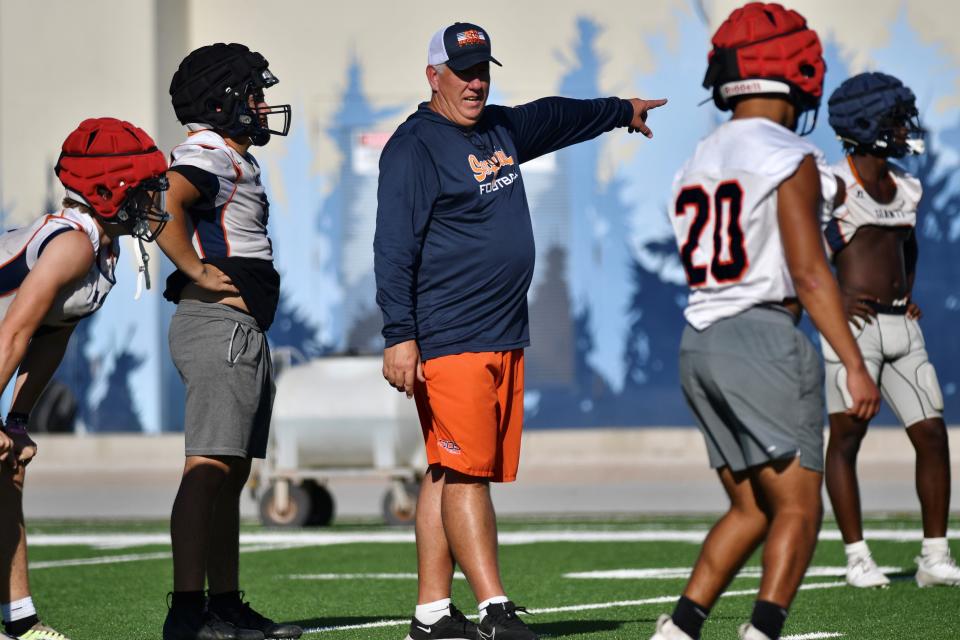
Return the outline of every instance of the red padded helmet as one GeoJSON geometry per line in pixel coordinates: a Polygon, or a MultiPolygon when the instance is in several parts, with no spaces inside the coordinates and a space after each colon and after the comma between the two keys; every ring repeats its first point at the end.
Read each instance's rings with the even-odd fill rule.
{"type": "MultiPolygon", "coordinates": [[[[72,197],[86,204],[104,219],[113,219],[124,207],[124,201],[139,187],[162,191],[165,187],[166,158],[149,135],[131,123],[113,118],[85,119],[64,141],[55,172],[72,197]]],[[[125,220],[126,216],[121,214],[120,219],[125,220]]]]}
{"type": "Polygon", "coordinates": [[[826,65],[822,55],[822,47],[816,32],[809,28],[803,16],[776,3],[753,2],[733,11],[712,37],[713,48],[708,58],[708,68],[702,86],[713,90],[714,103],[722,110],[731,110],[730,100],[739,96],[755,94],[785,94],[802,111],[818,108],[822,94],[826,65]]]}

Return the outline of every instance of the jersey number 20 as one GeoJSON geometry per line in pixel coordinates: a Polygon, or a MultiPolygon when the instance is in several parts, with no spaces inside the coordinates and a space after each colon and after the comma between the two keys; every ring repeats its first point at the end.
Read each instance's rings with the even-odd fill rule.
{"type": "Polygon", "coordinates": [[[743,276],[748,264],[743,232],[740,221],[743,198],[743,190],[737,181],[727,181],[719,184],[713,196],[713,201],[701,185],[685,187],[678,196],[675,207],[675,214],[679,216],[686,215],[689,209],[694,209],[694,217],[689,229],[687,237],[680,250],[682,263],[689,285],[694,288],[706,283],[708,270],[715,280],[720,283],[737,281],[743,276]],[[694,253],[699,246],[704,229],[711,216],[711,211],[715,214],[712,253],[704,246],[703,253],[712,256],[709,266],[694,264],[694,253]],[[724,239],[729,249],[728,258],[722,258],[724,239]],[[729,215],[725,225],[723,219],[725,209],[729,215]]]}

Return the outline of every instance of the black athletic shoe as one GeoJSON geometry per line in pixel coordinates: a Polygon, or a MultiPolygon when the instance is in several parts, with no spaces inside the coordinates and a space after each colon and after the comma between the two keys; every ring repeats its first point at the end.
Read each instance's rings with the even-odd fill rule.
{"type": "Polygon", "coordinates": [[[538,640],[539,636],[535,633],[517,616],[518,612],[528,613],[525,608],[516,606],[511,600],[504,603],[487,605],[486,615],[478,626],[477,633],[478,640],[538,640]]]}
{"type": "Polygon", "coordinates": [[[210,612],[206,612],[200,615],[185,616],[176,612],[171,608],[168,612],[163,628],[162,640],[264,640],[264,634],[256,630],[240,629],[210,612]]]}
{"type": "Polygon", "coordinates": [[[258,633],[260,638],[265,638],[269,640],[284,640],[301,638],[303,631],[300,627],[292,624],[277,623],[254,610],[248,602],[242,602],[238,608],[216,610],[216,614],[241,630],[254,630],[258,633]]]}
{"type": "Polygon", "coordinates": [[[428,625],[420,622],[415,616],[411,621],[409,634],[405,640],[477,640],[477,625],[468,619],[456,607],[450,604],[450,615],[444,616],[434,624],[428,625]]]}

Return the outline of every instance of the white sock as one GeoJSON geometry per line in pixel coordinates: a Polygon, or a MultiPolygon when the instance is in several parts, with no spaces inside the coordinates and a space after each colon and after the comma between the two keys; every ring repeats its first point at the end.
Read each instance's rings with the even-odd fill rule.
{"type": "Polygon", "coordinates": [[[856,560],[861,559],[870,555],[870,550],[865,540],[861,540],[851,544],[844,545],[844,549],[847,557],[848,566],[854,564],[856,560]]]}
{"type": "Polygon", "coordinates": [[[27,597],[10,603],[3,603],[0,607],[2,610],[3,622],[8,623],[23,619],[37,614],[31,597],[27,597]]]}
{"type": "Polygon", "coordinates": [[[437,601],[417,605],[415,611],[415,618],[424,624],[431,625],[437,622],[442,618],[451,614],[450,610],[451,598],[445,598],[437,601]]]}
{"type": "Polygon", "coordinates": [[[946,536],[939,538],[923,538],[922,542],[921,553],[923,557],[940,556],[949,554],[949,548],[946,536]]]}
{"type": "Polygon", "coordinates": [[[488,599],[478,604],[479,616],[481,622],[486,615],[486,608],[492,604],[502,604],[507,602],[510,600],[504,595],[499,595],[488,599]]]}

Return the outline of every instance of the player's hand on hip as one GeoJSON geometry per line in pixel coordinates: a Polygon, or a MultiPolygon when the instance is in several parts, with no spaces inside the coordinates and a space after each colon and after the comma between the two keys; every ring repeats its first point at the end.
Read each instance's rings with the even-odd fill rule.
{"type": "Polygon", "coordinates": [[[907,316],[912,319],[919,320],[922,316],[922,311],[919,306],[912,301],[908,303],[907,310],[907,316]]]}
{"type": "Polygon", "coordinates": [[[233,284],[231,279],[225,273],[215,266],[210,264],[204,264],[203,269],[195,282],[200,288],[216,293],[224,293],[239,294],[239,289],[233,284]]]}
{"type": "Polygon", "coordinates": [[[24,433],[15,433],[10,436],[13,441],[13,451],[16,457],[14,463],[25,466],[37,455],[37,445],[28,434],[24,433]]]}
{"type": "Polygon", "coordinates": [[[873,320],[877,314],[876,310],[862,297],[843,295],[843,303],[845,312],[849,320],[859,329],[863,328],[867,324],[872,324],[873,320]]]}
{"type": "Polygon", "coordinates": [[[408,340],[384,349],[382,374],[389,384],[400,392],[405,392],[408,398],[413,396],[416,381],[425,382],[419,349],[415,340],[408,340]]]}
{"type": "Polygon", "coordinates": [[[633,107],[633,117],[628,126],[628,132],[631,133],[639,132],[648,138],[653,138],[653,131],[646,125],[647,116],[650,111],[667,103],[667,99],[646,100],[637,98],[629,100],[633,107]]]}
{"type": "Polygon", "coordinates": [[[868,421],[876,415],[879,410],[880,402],[880,393],[870,374],[862,364],[859,368],[847,370],[847,387],[853,404],[846,410],[847,414],[864,422],[868,421]]]}

